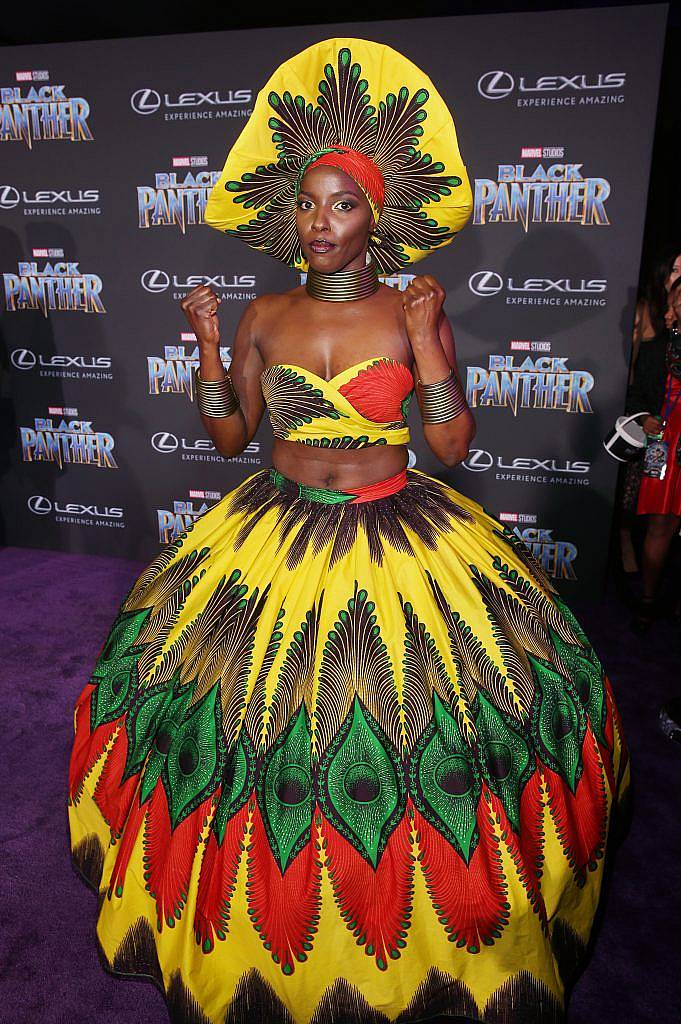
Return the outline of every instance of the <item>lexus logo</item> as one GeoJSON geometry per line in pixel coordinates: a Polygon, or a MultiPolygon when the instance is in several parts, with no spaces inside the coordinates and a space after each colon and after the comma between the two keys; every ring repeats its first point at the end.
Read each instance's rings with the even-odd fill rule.
{"type": "Polygon", "coordinates": [[[503,278],[497,273],[492,271],[484,270],[473,274],[469,279],[469,287],[472,292],[479,296],[486,297],[497,294],[503,289],[503,278]]]}
{"type": "Polygon", "coordinates": [[[138,90],[132,94],[130,102],[133,110],[137,113],[143,115],[148,115],[156,112],[161,107],[161,96],[155,89],[144,88],[138,90]]]}
{"type": "Polygon", "coordinates": [[[481,449],[471,449],[466,459],[462,464],[466,469],[472,472],[481,472],[489,470],[493,466],[494,462],[492,454],[485,450],[481,449]]]}
{"type": "Polygon", "coordinates": [[[0,185],[0,209],[8,210],[16,207],[20,201],[20,195],[17,189],[9,185],[0,185]]]}
{"type": "Polygon", "coordinates": [[[487,99],[494,100],[507,97],[513,90],[515,86],[515,81],[511,74],[507,72],[498,70],[484,73],[478,81],[477,86],[480,95],[487,99]]]}
{"type": "Polygon", "coordinates": [[[46,497],[38,495],[34,495],[29,498],[27,502],[28,507],[35,515],[45,515],[50,513],[52,509],[52,502],[46,497]]]}
{"type": "Polygon", "coordinates": [[[164,271],[155,269],[146,271],[141,275],[141,283],[144,289],[151,293],[159,293],[166,290],[170,284],[170,280],[169,275],[164,271]]]}
{"type": "Polygon", "coordinates": [[[175,451],[178,447],[179,442],[177,436],[168,432],[157,432],[152,436],[151,441],[152,447],[157,451],[161,453],[169,453],[175,451]]]}
{"type": "Polygon", "coordinates": [[[11,354],[11,361],[13,366],[20,370],[30,370],[35,366],[37,361],[34,353],[28,349],[23,348],[15,349],[11,354]]]}

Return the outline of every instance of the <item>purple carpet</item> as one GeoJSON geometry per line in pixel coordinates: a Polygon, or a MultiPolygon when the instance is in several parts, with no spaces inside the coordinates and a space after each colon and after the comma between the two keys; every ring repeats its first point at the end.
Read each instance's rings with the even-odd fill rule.
{"type": "MultiPolygon", "coordinates": [[[[0,551],[0,664],[6,727],[6,786],[2,831],[2,898],[0,1022],[35,1024],[169,1024],[163,998],[153,985],[137,980],[117,980],[104,972],[97,956],[94,928],[96,897],[75,874],[70,863],[66,807],[68,760],[71,746],[73,706],[91,670],[119,604],[142,566],[116,559],[10,548],[0,551]]],[[[679,636],[671,624],[662,621],[643,642],[628,632],[629,614],[612,597],[599,605],[573,605],[612,679],[632,754],[634,813],[630,832],[614,858],[595,933],[590,961],[572,993],[568,1024],[678,1024],[681,975],[678,959],[681,845],[680,800],[681,748],[663,736],[657,725],[658,705],[681,687],[679,636]]]]}

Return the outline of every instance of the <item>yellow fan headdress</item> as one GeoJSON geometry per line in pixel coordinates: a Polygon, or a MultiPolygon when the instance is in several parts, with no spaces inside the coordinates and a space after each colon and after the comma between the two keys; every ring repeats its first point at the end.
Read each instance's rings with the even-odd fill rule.
{"type": "Polygon", "coordinates": [[[315,162],[334,163],[355,178],[369,198],[377,223],[369,242],[369,252],[380,272],[394,272],[449,243],[471,215],[472,199],[466,168],[460,156],[454,123],[448,108],[428,77],[408,59],[387,45],[359,39],[333,38],[313,45],[282,64],[259,93],[252,114],[230,152],[207,203],[205,222],[302,271],[308,269],[297,236],[295,218],[298,190],[303,172],[315,162]]]}

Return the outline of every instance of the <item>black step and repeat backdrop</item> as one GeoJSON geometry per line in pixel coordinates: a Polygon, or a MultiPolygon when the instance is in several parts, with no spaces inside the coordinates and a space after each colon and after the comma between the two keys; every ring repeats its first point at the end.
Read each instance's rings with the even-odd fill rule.
{"type": "MultiPolygon", "coordinates": [[[[205,436],[191,397],[196,348],[178,302],[196,283],[209,282],[222,297],[220,317],[226,363],[237,321],[250,298],[299,283],[291,270],[202,224],[207,197],[230,147],[251,113],[255,95],[279,63],[312,43],[334,35],[374,39],[398,48],[431,76],[452,109],[475,195],[475,215],[454,244],[417,267],[442,281],[478,433],[466,464],[446,471],[428,450],[415,415],[410,461],[474,497],[515,530],[567,592],[598,587],[608,544],[616,469],[600,443],[623,403],[667,5],[224,32],[0,49],[0,241],[2,369],[0,478],[2,527],[5,543],[148,559],[246,476],[271,463],[268,420],[243,455],[224,461],[205,436]]],[[[388,282],[403,289],[410,277],[401,274],[388,282]]]]}

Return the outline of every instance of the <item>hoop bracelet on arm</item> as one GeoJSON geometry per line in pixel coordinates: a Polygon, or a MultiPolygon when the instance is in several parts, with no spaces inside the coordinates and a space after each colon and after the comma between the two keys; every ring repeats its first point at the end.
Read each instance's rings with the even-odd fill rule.
{"type": "Polygon", "coordinates": [[[231,379],[227,371],[220,381],[205,381],[200,377],[199,368],[195,367],[195,387],[199,412],[208,417],[215,418],[221,418],[231,416],[240,406],[238,397],[235,393],[231,379]]]}
{"type": "Polygon", "coordinates": [[[421,390],[422,400],[422,423],[442,423],[454,419],[468,408],[464,392],[457,376],[456,376],[452,367],[447,377],[441,381],[429,384],[424,384],[419,380],[417,382],[421,390]]]}

